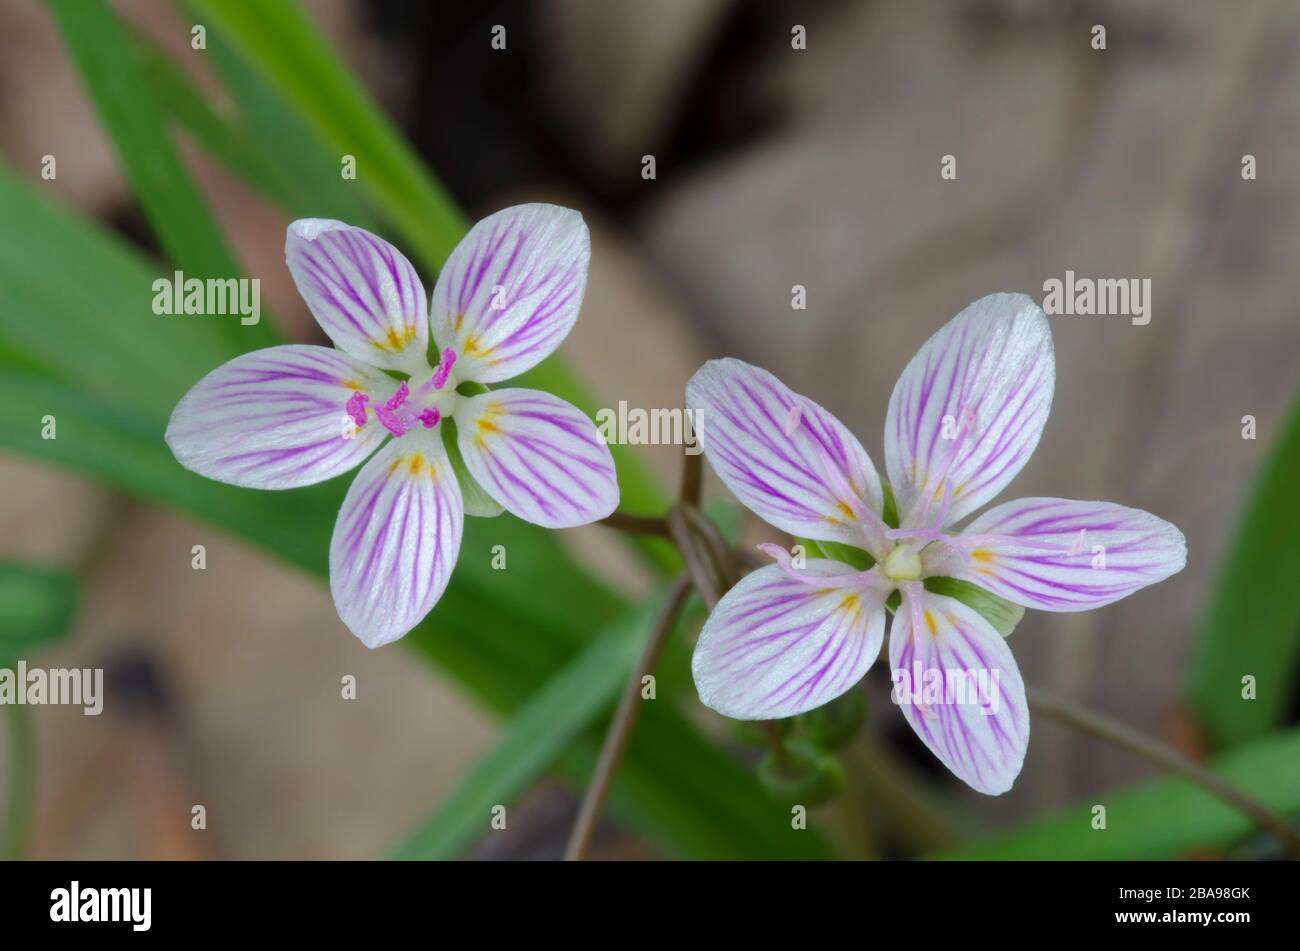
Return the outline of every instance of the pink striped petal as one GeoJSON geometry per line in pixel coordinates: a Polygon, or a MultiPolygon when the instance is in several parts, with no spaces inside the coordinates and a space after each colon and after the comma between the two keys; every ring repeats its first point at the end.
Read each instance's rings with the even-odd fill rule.
{"type": "Polygon", "coordinates": [[[721,599],[704,625],[691,662],[694,678],[702,703],[728,717],[750,720],[787,717],[817,708],[843,694],[859,682],[879,654],[884,631],[883,593],[867,587],[836,585],[834,577],[856,573],[847,565],[825,559],[809,559],[802,570],[810,580],[799,580],[778,565],[768,565],[746,576],[721,599]]]}
{"type": "Polygon", "coordinates": [[[438,278],[432,300],[432,333],[440,348],[452,348],[457,354],[456,377],[489,384],[514,377],[535,366],[558,347],[575,323],[585,290],[590,252],[589,232],[579,212],[549,204],[526,204],[504,209],[478,222],[452,252],[438,278]]]}
{"type": "Polygon", "coordinates": [[[1020,471],[1036,447],[1050,409],[1056,375],[1048,320],[1034,301],[1024,294],[993,294],[974,302],[933,335],[912,359],[897,382],[889,404],[885,432],[886,466],[904,528],[929,527],[934,520],[949,526],[995,497],[1020,471]]]}
{"type": "Polygon", "coordinates": [[[909,585],[891,627],[889,651],[895,701],[921,740],[954,774],[979,792],[997,796],[1010,788],[1020,771],[1027,747],[1030,728],[1024,685],[1008,644],[980,614],[955,599],[930,593],[917,584],[909,585]]]}
{"type": "Polygon", "coordinates": [[[286,236],[286,261],[299,291],[322,328],[340,349],[375,366],[412,372],[427,367],[428,326],[425,293],[417,273],[404,255],[385,240],[362,229],[329,219],[298,219],[289,225],[286,236]]]}
{"type": "Polygon", "coordinates": [[[738,359],[709,360],[687,383],[687,404],[696,415],[698,435],[708,459],[723,482],[746,507],[772,525],[799,537],[842,542],[876,552],[883,500],[880,479],[865,449],[840,421],[813,401],[793,392],[772,374],[738,359]]]}
{"type": "Polygon", "coordinates": [[[1050,611],[1080,611],[1103,606],[1179,572],[1186,563],[1185,537],[1175,526],[1147,512],[1107,502],[1092,502],[1047,498],[1029,498],[1001,504],[976,518],[957,540],[970,557],[949,559],[944,573],[969,580],[1019,605],[1050,611]]]}
{"type": "Polygon", "coordinates": [[[264,349],[239,356],[209,373],[184,396],[171,415],[165,438],[180,464],[211,479],[241,486],[266,489],[292,488],[327,480],[357,466],[378,447],[387,433],[375,424],[354,432],[347,410],[348,400],[359,391],[389,394],[396,385],[382,373],[329,347],[291,345],[264,349]]]}
{"type": "Polygon", "coordinates": [[[462,498],[438,434],[416,431],[392,441],[364,466],[347,494],[336,522],[330,549],[330,586],[340,618],[367,647],[376,648],[402,637],[430,612],[446,587],[460,548],[463,524],[462,498]]]}
{"type": "Polygon", "coordinates": [[[618,505],[619,493],[612,456],[592,421],[570,403],[541,391],[509,387],[476,396],[463,401],[454,412],[460,451],[470,474],[489,495],[518,518],[549,528],[564,528],[591,523],[610,514],[618,505]]]}

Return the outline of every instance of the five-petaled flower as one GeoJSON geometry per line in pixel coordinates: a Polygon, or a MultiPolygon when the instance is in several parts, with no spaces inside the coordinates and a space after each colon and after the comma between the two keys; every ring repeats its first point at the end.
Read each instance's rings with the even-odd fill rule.
{"type": "Polygon", "coordinates": [[[827,558],[811,558],[800,568],[780,546],[762,546],[777,561],[746,576],[720,601],[703,629],[693,659],[693,673],[703,703],[738,720],[783,718],[822,706],[856,685],[881,651],[889,596],[902,596],[890,628],[889,658],[892,671],[923,671],[996,685],[993,702],[952,702],[952,696],[899,699],[904,715],[924,743],[956,775],[981,793],[998,794],[1009,789],[1021,769],[1030,731],[1024,686],[1010,649],[987,619],[962,601],[927,590],[925,580],[940,575],[969,581],[1017,605],[1051,611],[1080,611],[1105,605],[1182,570],[1187,550],[1178,528],[1148,513],[1111,503],[1032,498],[1000,503],[957,531],[950,527],[995,497],[1023,467],[1040,439],[1051,404],[1056,375],[1050,329],[1041,309],[1025,295],[995,294],[973,303],[931,337],[909,363],[892,392],[885,428],[885,460],[900,527],[885,523],[883,483],[862,445],[832,414],[789,389],[768,372],[733,359],[707,362],[688,383],[687,404],[711,420],[700,436],[710,463],[741,502],[769,523],[797,537],[855,546],[875,559],[867,571],[827,558]]]}
{"type": "Polygon", "coordinates": [[[282,490],[331,479],[366,461],[342,503],[330,547],[330,585],[340,618],[367,646],[376,647],[405,635],[441,597],[458,554],[465,514],[491,516],[506,510],[541,527],[560,528],[589,523],[608,515],[617,505],[618,491],[612,457],[593,424],[579,409],[553,395],[525,388],[485,389],[533,367],[556,349],[576,322],[586,283],[591,241],[580,213],[552,205],[532,204],[505,209],[477,223],[451,254],[436,283],[430,305],[413,266],[393,245],[361,229],[323,218],[294,221],[287,230],[286,259],[297,287],[335,348],[291,344],[248,353],[218,367],[193,387],[174,410],[165,438],[179,462],[206,477],[241,486],[282,490]],[[438,351],[437,366],[429,365],[430,337],[438,351]]]}

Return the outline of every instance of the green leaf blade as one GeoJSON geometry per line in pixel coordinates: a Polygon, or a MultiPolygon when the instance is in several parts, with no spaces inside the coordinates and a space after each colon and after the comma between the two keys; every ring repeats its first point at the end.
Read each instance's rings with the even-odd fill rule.
{"type": "Polygon", "coordinates": [[[1300,395],[1261,466],[1219,574],[1199,630],[1187,690],[1196,717],[1215,748],[1230,749],[1264,735],[1282,725],[1296,701],[1295,675],[1300,662],[1300,584],[1295,583],[1300,560],[1295,554],[1300,532],[1300,395]],[[1254,677],[1254,699],[1245,698],[1243,677],[1254,677]]]}
{"type": "Polygon", "coordinates": [[[400,859],[442,859],[454,857],[464,846],[486,833],[492,806],[509,803],[544,772],[605,706],[613,700],[638,654],[637,634],[649,623],[650,615],[644,611],[618,624],[593,641],[517,710],[493,747],[461,777],[455,789],[402,844],[393,856],[400,859]]]}
{"type": "MultiPolygon", "coordinates": [[[[115,14],[103,0],[46,0],[67,48],[116,151],[126,177],[169,258],[191,278],[233,278],[241,273],[202,197],[172,145],[138,45],[132,41],[115,14]]],[[[245,348],[275,343],[277,335],[267,322],[244,325],[236,315],[214,318],[229,338],[245,348]]],[[[141,307],[151,302],[152,294],[141,299],[141,307]]]]}
{"type": "MultiPolygon", "coordinates": [[[[1171,859],[1197,848],[1229,846],[1247,836],[1254,827],[1245,816],[1213,795],[1181,778],[1160,778],[1127,790],[1108,793],[1046,817],[1033,820],[998,835],[976,841],[938,857],[953,859],[1010,860],[1054,859],[1097,860],[1171,859]],[[1094,828],[1094,806],[1106,807],[1106,828],[1094,828]]],[[[1281,815],[1300,815],[1300,729],[1266,738],[1216,759],[1214,769],[1230,782],[1281,815]]]]}

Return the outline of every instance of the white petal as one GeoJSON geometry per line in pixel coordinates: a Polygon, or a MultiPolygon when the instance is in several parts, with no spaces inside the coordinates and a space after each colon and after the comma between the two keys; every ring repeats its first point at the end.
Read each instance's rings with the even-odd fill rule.
{"type": "Polygon", "coordinates": [[[298,219],[289,225],[286,236],[286,260],[296,285],[318,323],[340,349],[375,366],[412,372],[427,367],[428,326],[425,293],[414,267],[396,247],[370,232],[329,219],[298,219]]]}
{"type": "Polygon", "coordinates": [[[340,618],[367,647],[375,648],[400,638],[428,614],[445,590],[461,544],[463,517],[461,496],[438,434],[420,430],[391,441],[361,471],[346,496],[337,519],[330,549],[330,586],[340,618]]]}
{"type": "Polygon", "coordinates": [[[695,415],[698,438],[714,470],[737,498],[762,519],[793,535],[872,548],[868,542],[879,529],[883,498],[879,477],[863,446],[834,416],[813,401],[793,392],[771,373],[736,359],[709,360],[687,384],[687,404],[695,415]]]}
{"type": "Polygon", "coordinates": [[[850,689],[862,678],[880,652],[884,629],[883,594],[869,588],[840,586],[832,580],[837,576],[858,574],[850,567],[830,560],[810,559],[803,570],[811,579],[826,578],[824,584],[810,583],[793,578],[778,565],[768,565],[746,576],[722,598],[706,622],[693,655],[692,669],[701,702],[727,717],[751,720],[787,717],[820,707],[850,689]]]}
{"type": "Polygon", "coordinates": [[[1019,605],[1049,611],[1081,611],[1112,603],[1144,587],[1166,579],[1185,567],[1187,543],[1177,527],[1147,512],[1107,502],[1090,502],[1048,498],[1028,498],[1001,504],[978,516],[956,541],[967,549],[970,559],[949,558],[944,573],[969,580],[1019,605]]]}
{"type": "Polygon", "coordinates": [[[971,304],[933,335],[910,361],[897,382],[889,403],[885,433],[886,467],[904,529],[925,527],[948,503],[942,525],[951,525],[995,497],[1025,465],[1037,444],[1049,413],[1056,376],[1050,327],[1038,304],[1024,294],[993,294],[971,304]]]}
{"type": "Polygon", "coordinates": [[[558,347],[575,323],[585,291],[591,242],[580,212],[548,204],[526,204],[504,209],[478,222],[452,252],[438,278],[432,298],[432,329],[439,348],[451,348],[457,353],[456,377],[489,384],[512,378],[535,366],[558,347]]]}
{"type": "Polygon", "coordinates": [[[549,528],[564,528],[591,523],[610,514],[618,505],[619,492],[612,456],[592,421],[572,404],[542,391],[510,387],[468,398],[454,412],[461,454],[471,475],[488,494],[518,518],[549,528]]]}
{"type": "Polygon", "coordinates": [[[350,357],[328,347],[294,345],[269,348],[241,355],[209,373],[184,396],[171,415],[165,438],[180,464],[206,477],[240,486],[267,489],[293,488],[326,480],[356,467],[379,446],[387,432],[375,424],[353,431],[346,408],[349,399],[359,391],[387,394],[395,387],[385,375],[350,357]]]}
{"type": "Polygon", "coordinates": [[[917,584],[907,591],[891,626],[889,652],[896,702],[921,740],[954,774],[979,792],[997,796],[1010,788],[1021,769],[1029,738],[1029,715],[1023,682],[1008,644],[981,615],[955,599],[926,592],[917,584]],[[924,689],[933,683],[938,687],[928,696],[924,689]]]}

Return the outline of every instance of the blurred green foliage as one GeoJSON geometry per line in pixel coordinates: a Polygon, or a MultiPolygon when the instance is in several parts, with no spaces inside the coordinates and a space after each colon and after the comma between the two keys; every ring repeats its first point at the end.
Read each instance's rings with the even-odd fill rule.
{"type": "Polygon", "coordinates": [[[74,618],[78,603],[78,592],[75,578],[65,570],[12,561],[0,562],[0,666],[9,666],[32,651],[67,634],[74,618]]]}
{"type": "MultiPolygon", "coordinates": [[[[76,579],[66,570],[12,561],[0,562],[0,668],[10,668],[34,651],[69,634],[77,610],[79,595],[76,579]]],[[[18,859],[25,857],[31,816],[35,800],[34,743],[30,712],[24,705],[6,705],[0,708],[0,719],[7,723],[8,779],[4,802],[4,822],[0,834],[0,859],[18,859]]]]}
{"type": "MultiPolygon", "coordinates": [[[[464,217],[293,0],[196,0],[182,5],[188,21],[206,24],[208,57],[222,89],[220,104],[189,81],[179,65],[124,23],[103,0],[46,0],[165,260],[151,258],[0,170],[0,446],[76,470],[150,501],[197,516],[323,578],[332,523],[349,478],[281,494],[246,491],[203,479],[179,467],[161,439],[171,407],[199,377],[240,352],[278,342],[272,321],[248,328],[234,320],[161,317],[150,312],[152,281],[178,267],[194,275],[237,276],[238,261],[173,144],[182,134],[290,217],[335,217],[391,235],[430,280],[468,226],[464,217]],[[339,174],[345,155],[356,161],[355,182],[339,174]],[[57,439],[42,438],[43,419],[57,419],[57,439]]],[[[439,666],[505,722],[500,738],[396,853],[411,858],[457,855],[486,829],[490,807],[511,802],[548,771],[581,785],[594,767],[604,718],[637,656],[650,617],[583,570],[551,534],[505,517],[469,521],[454,579],[434,612],[404,643],[439,666]],[[509,551],[509,572],[492,572],[489,552],[500,543],[509,551]]],[[[836,853],[821,831],[792,829],[786,800],[819,798],[842,783],[841,767],[825,748],[851,743],[864,711],[838,708],[808,716],[787,741],[784,761],[771,752],[758,771],[696,725],[687,648],[681,636],[670,643],[659,670],[658,698],[643,713],[611,794],[610,808],[673,856],[708,858],[824,858],[836,853]]],[[[1300,529],[1300,405],[1263,468],[1202,628],[1190,697],[1216,743],[1237,748],[1218,762],[1227,776],[1281,812],[1300,811],[1300,734],[1275,732],[1294,700],[1294,667],[1300,632],[1300,587],[1290,581],[1300,529]],[[1240,700],[1240,675],[1259,677],[1260,700],[1240,700]]],[[[1033,822],[952,853],[964,857],[1150,857],[1233,843],[1250,831],[1243,818],[1180,780],[1160,780],[1106,798],[1111,832],[1093,831],[1087,806],[1033,822]]],[[[67,625],[76,589],[65,575],[8,565],[0,569],[0,655],[7,636],[24,651],[67,625]]],[[[884,751],[871,746],[872,802],[912,826],[934,791],[899,783],[884,751]]],[[[625,511],[662,512],[664,494],[630,450],[614,446],[625,511]]],[[[550,390],[592,412],[595,403],[561,359],[552,357],[522,382],[550,390]]],[[[989,615],[1005,634],[1019,619],[1019,609],[955,587],[945,591],[989,615]]],[[[678,565],[675,554],[660,541],[639,539],[634,548],[661,578],[678,565]]],[[[865,567],[859,552],[824,552],[865,567]]]]}

